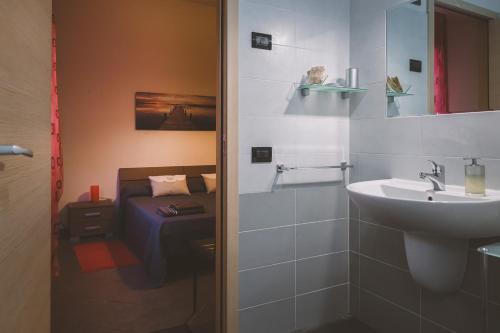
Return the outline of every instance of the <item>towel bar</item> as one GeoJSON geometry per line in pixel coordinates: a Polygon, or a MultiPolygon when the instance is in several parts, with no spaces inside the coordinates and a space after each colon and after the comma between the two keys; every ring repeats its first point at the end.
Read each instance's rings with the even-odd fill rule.
{"type": "Polygon", "coordinates": [[[341,162],[340,165],[322,166],[299,167],[288,167],[283,164],[277,164],[276,169],[277,167],[277,173],[282,173],[286,171],[302,170],[313,169],[339,169],[343,171],[347,170],[349,168],[353,168],[354,166],[345,162],[341,162]]]}

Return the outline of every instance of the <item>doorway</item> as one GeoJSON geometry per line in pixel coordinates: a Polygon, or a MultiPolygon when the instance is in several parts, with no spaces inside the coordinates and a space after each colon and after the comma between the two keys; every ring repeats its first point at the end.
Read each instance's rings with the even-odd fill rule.
{"type": "Polygon", "coordinates": [[[220,44],[218,35],[219,7],[216,1],[181,0],[161,1],[67,1],[53,0],[53,7],[56,35],[58,91],[62,149],[64,164],[64,191],[60,201],[59,245],[56,250],[60,269],[52,284],[52,332],[141,332],[215,332],[216,320],[216,243],[218,209],[216,183],[220,175],[217,169],[218,159],[217,105],[220,101],[218,77],[220,44]],[[100,193],[95,201],[91,194],[96,187],[100,193]]]}
{"type": "Polygon", "coordinates": [[[440,79],[436,80],[435,88],[437,97],[436,107],[438,113],[458,113],[469,112],[473,110],[482,111],[491,110],[490,101],[490,62],[494,62],[494,57],[490,57],[490,20],[471,12],[456,10],[441,6],[435,6],[435,76],[440,79]]]}
{"type": "MultiPolygon", "coordinates": [[[[50,99],[51,53],[51,43],[52,1],[7,0],[2,3],[1,38],[5,47],[0,56],[3,74],[0,78],[0,97],[2,101],[0,123],[0,144],[2,148],[0,159],[0,229],[4,235],[0,252],[2,271],[0,290],[6,311],[0,311],[0,331],[13,332],[51,332],[50,313],[50,261],[51,254],[50,205],[51,135],[50,99]]],[[[237,25],[238,9],[237,2],[222,1],[222,5],[217,6],[218,57],[217,84],[217,132],[215,141],[218,189],[217,193],[216,254],[216,332],[234,332],[237,328],[238,319],[237,239],[237,209],[238,205],[237,182],[228,181],[237,179],[238,154],[237,125],[237,25]],[[232,222],[224,223],[228,218],[232,222]]],[[[104,102],[117,91],[97,89],[93,86],[86,92],[104,96],[104,102]]],[[[110,143],[104,138],[97,139],[87,132],[83,134],[90,143],[97,141],[101,146],[110,143]]],[[[111,128],[125,118],[118,118],[108,122],[95,123],[96,126],[107,126],[111,128]]],[[[82,330],[81,321],[75,320],[71,331],[82,330]]],[[[125,313],[115,312],[115,321],[126,319],[125,313]]],[[[76,42],[85,45],[92,43],[92,36],[76,42]]],[[[77,163],[92,167],[91,160],[80,159],[77,163]]],[[[113,59],[113,66],[118,66],[123,58],[117,57],[113,59]]],[[[111,10],[110,17],[116,17],[119,13],[111,10]]],[[[95,158],[104,159],[110,157],[96,154],[95,158]]],[[[92,50],[98,54],[102,44],[92,50]]],[[[72,1],[77,11],[83,8],[72,1]]],[[[122,75],[118,72],[115,80],[120,81],[122,75]]],[[[124,112],[133,112],[133,108],[126,107],[124,112]]],[[[97,74],[102,68],[90,68],[97,74]]],[[[63,83],[60,93],[65,94],[63,83]]],[[[106,189],[101,187],[101,193],[105,193],[106,189]]],[[[93,27],[84,24],[84,29],[93,27]]],[[[70,66],[81,66],[77,62],[70,66]]],[[[205,0],[195,1],[207,4],[205,0]]]]}

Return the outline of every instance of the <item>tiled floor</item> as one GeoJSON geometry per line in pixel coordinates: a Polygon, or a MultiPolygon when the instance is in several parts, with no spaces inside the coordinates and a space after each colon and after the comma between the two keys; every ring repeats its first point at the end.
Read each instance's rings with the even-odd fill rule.
{"type": "Polygon", "coordinates": [[[356,320],[345,320],[347,321],[342,321],[314,331],[308,332],[306,333],[377,333],[377,332],[364,324],[356,320]]]}
{"type": "MultiPolygon", "coordinates": [[[[52,333],[149,333],[184,324],[191,314],[192,310],[192,278],[190,273],[180,273],[169,281],[164,287],[158,289],[152,288],[142,267],[136,266],[105,270],[93,273],[81,273],[75,256],[68,242],[62,241],[58,250],[61,269],[61,274],[59,278],[53,280],[52,287],[52,333]]],[[[199,302],[205,304],[210,298],[213,282],[213,274],[208,274],[200,278],[199,287],[199,302]]],[[[204,311],[191,323],[191,327],[205,326],[212,317],[212,306],[206,306],[204,311]]],[[[202,328],[203,333],[208,331],[202,328]]],[[[196,333],[201,330],[195,329],[196,333]]]]}

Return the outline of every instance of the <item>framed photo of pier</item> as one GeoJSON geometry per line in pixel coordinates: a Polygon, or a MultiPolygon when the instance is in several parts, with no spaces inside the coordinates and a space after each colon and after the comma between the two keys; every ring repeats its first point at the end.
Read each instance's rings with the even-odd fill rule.
{"type": "Polygon", "coordinates": [[[137,92],[135,95],[135,106],[136,130],[156,130],[179,131],[216,131],[216,96],[207,96],[176,94],[137,92]]]}

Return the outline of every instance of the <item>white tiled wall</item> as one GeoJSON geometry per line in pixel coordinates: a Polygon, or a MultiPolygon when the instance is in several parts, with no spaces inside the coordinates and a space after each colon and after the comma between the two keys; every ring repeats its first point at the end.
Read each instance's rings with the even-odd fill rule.
{"type": "Polygon", "coordinates": [[[345,75],[345,71],[349,66],[349,0],[240,0],[240,195],[240,332],[288,333],[298,329],[311,329],[339,319],[348,314],[348,208],[347,193],[340,182],[341,174],[338,170],[302,171],[285,173],[276,179],[276,163],[283,163],[292,166],[332,165],[349,158],[349,101],[336,94],[319,94],[312,92],[309,97],[303,98],[297,88],[311,66],[326,65],[330,82],[345,75]],[[251,150],[253,146],[273,146],[273,162],[268,164],[251,164],[251,150]],[[273,51],[251,49],[251,35],[252,31],[273,34],[273,51]]]}
{"type": "Polygon", "coordinates": [[[349,258],[348,245],[348,203],[345,188],[337,185],[316,185],[290,188],[269,193],[259,193],[241,194],[240,199],[239,271],[240,275],[240,333],[266,332],[273,333],[289,333],[295,330],[308,331],[347,316],[349,311],[348,282],[348,262],[349,258]]]}
{"type": "MultiPolygon", "coordinates": [[[[487,168],[487,184],[489,188],[500,189],[500,112],[490,112],[456,115],[397,118],[388,119],[385,115],[386,101],[379,94],[383,93],[383,84],[385,77],[383,60],[365,56],[379,54],[385,47],[384,28],[385,10],[401,2],[397,0],[351,0],[351,65],[361,66],[361,75],[366,77],[365,83],[372,91],[363,96],[357,96],[351,99],[350,144],[351,161],[355,164],[352,181],[397,177],[418,180],[418,172],[429,170],[428,158],[446,164],[447,183],[464,185],[463,157],[480,157],[487,168]]],[[[479,285],[477,256],[473,248],[479,245],[478,241],[472,244],[469,266],[461,291],[452,295],[435,295],[419,288],[410,277],[404,255],[402,231],[384,228],[352,204],[350,212],[351,222],[351,309],[360,319],[373,326],[381,333],[400,332],[446,332],[469,333],[479,332],[479,285]]],[[[500,291],[498,287],[500,264],[499,260],[492,260],[491,284],[496,285],[490,294],[490,310],[493,318],[500,318],[500,291]]],[[[499,332],[499,324],[497,319],[491,322],[490,333],[499,332]]]]}
{"type": "MultiPolygon", "coordinates": [[[[325,156],[324,146],[330,146],[329,154],[339,162],[347,154],[349,143],[349,100],[335,94],[312,94],[307,98],[303,98],[297,88],[311,66],[326,65],[330,81],[345,76],[345,71],[349,66],[349,0],[317,0],[313,1],[285,0],[266,1],[256,0],[242,0],[240,6],[240,193],[270,192],[275,174],[275,163],[288,161],[297,164],[310,159],[311,154],[325,156]],[[252,146],[273,146],[276,154],[272,165],[252,165],[250,155],[252,146]],[[251,35],[252,31],[273,34],[273,51],[251,49],[251,35]]],[[[302,182],[310,182],[309,178],[302,182]]]]}

